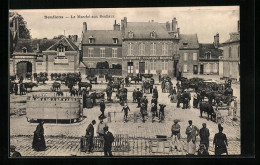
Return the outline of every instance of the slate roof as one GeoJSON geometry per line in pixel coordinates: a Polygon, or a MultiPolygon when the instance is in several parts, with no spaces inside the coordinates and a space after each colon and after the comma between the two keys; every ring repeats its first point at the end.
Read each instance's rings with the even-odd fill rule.
{"type": "Polygon", "coordinates": [[[26,47],[27,48],[27,52],[29,53],[33,53],[37,51],[37,42],[39,45],[39,50],[40,50],[39,52],[45,51],[46,50],[58,40],[55,39],[19,39],[16,45],[14,52],[17,53],[22,52],[22,48],[26,47]]]}
{"type": "Polygon", "coordinates": [[[143,39],[154,39],[150,37],[150,32],[151,32],[155,31],[156,35],[156,38],[168,39],[172,39],[172,38],[168,33],[167,29],[166,28],[166,23],[150,22],[127,22],[127,26],[125,29],[125,33],[124,38],[129,39],[128,32],[132,31],[134,35],[133,39],[134,38],[143,39]]]}
{"type": "Polygon", "coordinates": [[[180,34],[179,37],[180,38],[179,47],[181,49],[198,49],[199,47],[198,39],[197,34],[180,34]],[[187,43],[187,46],[186,47],[182,44],[185,43],[187,43]]]}
{"type": "Polygon", "coordinates": [[[216,48],[215,48],[213,44],[199,44],[199,58],[204,59],[205,57],[205,53],[207,52],[211,52],[211,58],[214,59],[218,59],[220,55],[221,56],[222,56],[223,50],[216,48]]]}
{"type": "Polygon", "coordinates": [[[236,32],[234,33],[230,33],[230,38],[226,41],[222,44],[225,44],[235,42],[239,42],[240,40],[240,34],[236,32]]]}
{"type": "Polygon", "coordinates": [[[78,49],[78,48],[69,38],[63,37],[63,38],[58,40],[55,44],[51,45],[47,50],[55,50],[55,51],[57,50],[57,46],[60,44],[64,44],[62,45],[67,46],[67,51],[77,51],[78,49]]]}
{"type": "Polygon", "coordinates": [[[83,35],[82,44],[89,44],[89,37],[93,37],[95,41],[93,45],[98,44],[113,44],[113,38],[118,38],[118,43],[114,45],[121,44],[122,44],[122,36],[121,31],[107,30],[87,30],[83,35]]]}

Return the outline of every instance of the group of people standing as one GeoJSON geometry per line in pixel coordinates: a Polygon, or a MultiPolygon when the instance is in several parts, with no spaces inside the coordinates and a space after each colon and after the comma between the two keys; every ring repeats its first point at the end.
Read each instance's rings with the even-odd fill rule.
{"type": "MultiPolygon", "coordinates": [[[[186,129],[185,133],[187,136],[187,155],[194,155],[196,151],[196,137],[199,136],[200,138],[200,143],[198,151],[198,155],[209,155],[209,140],[210,134],[209,130],[206,126],[206,123],[203,123],[201,129],[198,129],[197,126],[196,126],[192,124],[192,120],[189,120],[188,123],[189,124],[186,129]]],[[[228,155],[227,148],[228,144],[226,136],[223,132],[223,127],[219,124],[218,126],[219,132],[215,134],[213,141],[213,147],[215,147],[215,155],[220,155],[224,154],[228,155]]],[[[179,120],[175,119],[173,124],[171,128],[171,136],[176,145],[175,146],[176,149],[180,151],[182,148],[181,149],[180,139],[181,137],[180,132],[181,128],[179,124],[178,125],[179,120]]]]}

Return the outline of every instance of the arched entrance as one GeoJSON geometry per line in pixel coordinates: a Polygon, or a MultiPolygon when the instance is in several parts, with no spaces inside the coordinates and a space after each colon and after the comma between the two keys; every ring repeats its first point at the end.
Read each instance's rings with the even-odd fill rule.
{"type": "Polygon", "coordinates": [[[18,62],[17,65],[17,72],[16,72],[18,77],[24,76],[23,77],[25,78],[26,73],[32,73],[32,63],[27,61],[20,61],[22,62],[18,62]]]}

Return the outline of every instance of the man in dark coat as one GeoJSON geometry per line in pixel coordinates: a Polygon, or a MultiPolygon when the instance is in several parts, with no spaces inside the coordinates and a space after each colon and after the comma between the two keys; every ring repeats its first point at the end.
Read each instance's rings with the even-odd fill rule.
{"type": "Polygon", "coordinates": [[[112,88],[109,86],[108,85],[106,89],[107,99],[109,101],[111,101],[112,92],[112,88]]]}
{"type": "Polygon", "coordinates": [[[144,95],[141,99],[141,103],[144,103],[146,108],[147,111],[147,109],[148,101],[146,97],[146,95],[144,95]]]}
{"type": "Polygon", "coordinates": [[[140,107],[141,107],[141,103],[140,100],[141,102],[142,92],[138,89],[140,88],[137,88],[137,92],[136,93],[138,104],[137,108],[140,107]]]}
{"type": "Polygon", "coordinates": [[[136,102],[137,98],[137,93],[135,89],[134,90],[132,95],[133,97],[133,102],[136,102]]]}
{"type": "Polygon", "coordinates": [[[104,127],[104,131],[105,133],[103,134],[104,140],[104,155],[106,156],[110,156],[110,157],[114,156],[112,154],[111,148],[112,150],[112,144],[114,140],[114,137],[112,133],[108,131],[108,127],[104,127]]]}
{"type": "Polygon", "coordinates": [[[200,138],[200,144],[204,144],[206,148],[206,150],[208,150],[209,144],[209,137],[210,135],[209,130],[210,129],[206,128],[206,123],[203,123],[202,126],[203,126],[200,130],[199,134],[200,138]]]}
{"type": "Polygon", "coordinates": [[[16,82],[14,85],[15,96],[16,94],[17,96],[18,90],[18,86],[16,82]]]}
{"type": "Polygon", "coordinates": [[[147,114],[147,110],[144,103],[142,103],[140,108],[140,112],[142,117],[143,124],[145,121],[145,117],[147,114]]]}
{"type": "Polygon", "coordinates": [[[89,149],[88,147],[88,151],[89,153],[93,151],[93,145],[94,131],[94,126],[96,123],[96,122],[94,119],[88,126],[86,130],[86,135],[85,135],[87,139],[89,149]]]}
{"type": "Polygon", "coordinates": [[[151,106],[152,118],[152,122],[154,122],[154,118],[156,117],[157,111],[157,104],[156,106],[153,102],[151,106]]]}
{"type": "Polygon", "coordinates": [[[173,94],[177,94],[176,89],[174,86],[173,90],[173,94]]]}
{"type": "Polygon", "coordinates": [[[44,135],[44,129],[43,127],[44,121],[40,121],[40,122],[37,127],[35,131],[34,132],[34,136],[32,144],[32,148],[37,151],[44,151],[46,148],[45,140],[44,135]]]}
{"type": "Polygon", "coordinates": [[[104,113],[105,109],[105,104],[103,99],[102,102],[100,104],[100,109],[101,113],[100,118],[104,118],[105,117],[104,113]]]}
{"type": "Polygon", "coordinates": [[[153,97],[157,98],[158,100],[158,93],[157,86],[155,86],[155,88],[153,90],[153,97]]]}
{"type": "Polygon", "coordinates": [[[21,157],[21,154],[15,150],[16,147],[12,145],[10,147],[10,157],[21,157]]]}
{"type": "Polygon", "coordinates": [[[159,84],[161,81],[161,75],[160,72],[158,78],[159,76],[159,84]]]}
{"type": "Polygon", "coordinates": [[[97,95],[95,89],[93,95],[92,93],[93,105],[96,105],[96,101],[97,95]]]}

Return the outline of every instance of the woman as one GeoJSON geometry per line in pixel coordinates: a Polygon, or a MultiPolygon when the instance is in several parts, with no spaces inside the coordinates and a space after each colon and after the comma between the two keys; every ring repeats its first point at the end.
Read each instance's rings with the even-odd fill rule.
{"type": "Polygon", "coordinates": [[[41,121],[34,132],[34,136],[32,146],[33,149],[37,151],[43,151],[47,148],[46,147],[44,136],[44,129],[43,127],[44,121],[41,121]]]}
{"type": "Polygon", "coordinates": [[[219,133],[215,134],[213,142],[213,148],[215,145],[215,155],[220,155],[224,154],[228,155],[227,148],[226,146],[228,146],[226,135],[223,132],[222,134],[223,130],[223,127],[219,125],[218,127],[219,131],[219,133]]]}
{"type": "Polygon", "coordinates": [[[190,120],[188,121],[189,125],[186,129],[187,141],[187,155],[194,155],[196,150],[196,136],[200,135],[199,134],[199,130],[196,126],[192,125],[192,121],[190,120]]]}

